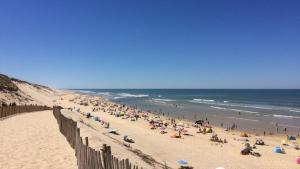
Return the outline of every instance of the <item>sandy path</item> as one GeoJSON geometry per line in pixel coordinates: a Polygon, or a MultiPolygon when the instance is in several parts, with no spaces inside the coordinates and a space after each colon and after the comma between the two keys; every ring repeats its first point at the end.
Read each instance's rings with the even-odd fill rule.
{"type": "Polygon", "coordinates": [[[64,136],[59,131],[57,123],[51,111],[43,111],[41,112],[27,113],[19,115],[0,121],[0,168],[3,169],[67,169],[77,168],[76,160],[74,151],[67,142],[64,136]]]}

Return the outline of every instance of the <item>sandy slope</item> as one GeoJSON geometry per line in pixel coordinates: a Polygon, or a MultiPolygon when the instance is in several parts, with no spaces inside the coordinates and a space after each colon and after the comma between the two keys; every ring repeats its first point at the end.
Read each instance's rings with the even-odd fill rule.
{"type": "Polygon", "coordinates": [[[60,91],[56,90],[49,89],[41,86],[39,87],[26,83],[13,81],[13,82],[19,89],[19,91],[15,92],[8,92],[0,91],[0,103],[3,102],[7,103],[7,104],[11,103],[15,103],[18,105],[30,104],[45,105],[52,107],[54,102],[52,101],[56,100],[58,95],[59,95],[60,91]]]}
{"type": "Polygon", "coordinates": [[[26,113],[5,119],[0,121],[0,168],[3,169],[68,169],[77,168],[77,166],[74,151],[67,142],[64,136],[59,131],[57,123],[51,111],[44,111],[42,112],[26,113]]]}

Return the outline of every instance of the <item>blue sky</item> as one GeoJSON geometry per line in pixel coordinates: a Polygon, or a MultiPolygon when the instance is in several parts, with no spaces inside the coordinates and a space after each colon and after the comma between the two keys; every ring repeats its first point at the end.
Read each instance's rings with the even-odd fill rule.
{"type": "Polygon", "coordinates": [[[0,5],[0,72],[18,78],[58,88],[300,88],[300,1],[277,1],[254,0],[248,1],[214,0],[210,1],[144,0],[131,1],[117,0],[106,1],[94,0],[89,1],[65,0],[27,0],[1,0],[0,5]]]}

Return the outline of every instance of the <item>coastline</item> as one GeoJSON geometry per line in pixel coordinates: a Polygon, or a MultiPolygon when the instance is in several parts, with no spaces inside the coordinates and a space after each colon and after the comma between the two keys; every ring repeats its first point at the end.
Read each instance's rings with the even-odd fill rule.
{"type": "MultiPolygon", "coordinates": [[[[197,120],[203,120],[207,118],[214,127],[223,128],[223,129],[230,128],[234,125],[238,127],[234,129],[239,132],[245,132],[257,135],[276,135],[284,136],[285,135],[299,135],[300,129],[300,124],[290,125],[285,123],[281,123],[277,124],[282,119],[270,119],[267,121],[259,119],[262,116],[273,116],[271,115],[265,115],[255,116],[251,114],[244,113],[242,111],[248,112],[250,111],[240,110],[242,113],[238,112],[237,109],[231,109],[236,112],[229,115],[225,112],[194,113],[189,113],[197,111],[192,111],[185,110],[178,108],[181,113],[177,114],[169,110],[168,113],[162,109],[161,105],[157,104],[153,104],[152,108],[146,108],[139,104],[135,104],[133,100],[129,103],[125,100],[120,101],[119,99],[112,98],[108,99],[105,97],[111,94],[108,92],[98,92],[91,90],[87,90],[79,89],[77,90],[68,90],[72,92],[85,95],[98,96],[108,101],[116,104],[120,104],[124,105],[151,113],[155,115],[163,116],[163,114],[165,118],[173,118],[179,121],[183,121],[193,123],[197,120]],[[286,127],[288,131],[284,131],[286,127]]],[[[159,99],[153,99],[154,96],[150,96],[149,93],[143,94],[137,94],[137,93],[131,94],[126,89],[121,90],[117,92],[127,92],[129,93],[120,93],[124,98],[141,99],[152,100],[152,102],[167,100],[166,103],[175,109],[181,105],[173,105],[176,100],[166,99],[162,99],[161,94],[159,99]]],[[[277,116],[274,111],[274,116],[278,117],[277,116]]],[[[185,105],[186,108],[190,105],[185,105]]],[[[195,108],[199,105],[194,105],[195,108]]],[[[261,106],[253,106],[256,107],[263,107],[261,106]]],[[[273,109],[267,108],[271,111],[273,109]]],[[[252,107],[250,106],[244,106],[245,107],[252,107]]],[[[142,93],[142,91],[138,93],[142,93]]]]}
{"type": "MultiPolygon", "coordinates": [[[[150,156],[160,163],[166,163],[173,168],[178,167],[176,161],[182,158],[190,162],[188,163],[196,168],[215,168],[219,166],[226,168],[274,168],[274,166],[281,168],[288,166],[291,168],[297,167],[295,160],[297,157],[299,152],[291,147],[284,147],[288,153],[280,157],[272,152],[273,147],[278,146],[282,146],[281,141],[287,137],[283,135],[261,136],[256,136],[250,133],[248,133],[251,137],[244,138],[240,137],[240,131],[227,132],[218,126],[213,126],[214,132],[218,134],[219,137],[228,139],[228,143],[224,144],[209,142],[210,134],[205,135],[196,133],[197,129],[190,126],[186,129],[194,136],[184,136],[183,139],[175,139],[170,137],[174,132],[171,127],[167,129],[168,133],[163,135],[159,133],[159,130],[150,130],[148,122],[141,119],[133,122],[127,119],[118,118],[100,109],[94,112],[92,110],[97,107],[102,107],[100,106],[94,106],[91,104],[97,104],[96,99],[104,105],[116,104],[110,101],[106,101],[97,96],[93,96],[71,92],[70,92],[65,95],[60,96],[62,100],[58,100],[56,104],[61,105],[67,108],[80,108],[81,112],[90,112],[92,115],[97,116],[105,121],[110,123],[111,128],[117,129],[120,134],[119,136],[112,135],[105,132],[101,132],[103,137],[111,137],[111,142],[117,141],[122,142],[122,136],[126,134],[133,138],[137,142],[130,145],[133,147],[150,156]],[[251,145],[252,145],[257,138],[262,138],[269,146],[259,146],[255,151],[259,152],[262,156],[258,158],[257,157],[245,156],[240,155],[240,151],[244,146],[246,138],[251,145]],[[203,164],[208,160],[217,161],[219,165],[215,164],[203,164]],[[270,163],[273,159],[284,160],[284,163],[274,162],[270,163]],[[208,156],[199,160],[198,158],[200,154],[208,156]],[[88,106],[80,105],[81,100],[83,103],[88,102],[88,106]],[[172,152],[182,152],[176,155],[169,154],[172,152]],[[236,164],[232,164],[233,160],[236,164]]],[[[153,114],[149,114],[149,116],[156,116],[153,114]]],[[[90,118],[91,123],[95,122],[90,118]]],[[[295,143],[299,144],[298,139],[295,143]]]]}
{"type": "MultiPolygon", "coordinates": [[[[99,149],[103,143],[112,147],[112,154],[119,159],[124,159],[128,158],[132,163],[144,168],[162,168],[165,164],[171,168],[179,168],[177,160],[186,160],[188,164],[196,169],[214,169],[218,167],[222,167],[227,169],[236,168],[246,169],[251,168],[263,169],[268,168],[276,169],[289,168],[297,168],[296,160],[299,156],[300,150],[294,149],[294,145],[300,145],[299,137],[294,141],[285,141],[289,146],[282,145],[281,141],[286,139],[286,135],[276,134],[275,135],[257,136],[251,132],[247,132],[249,137],[240,137],[242,130],[224,131],[224,128],[217,125],[211,125],[213,133],[196,133],[200,130],[192,126],[193,121],[185,119],[176,120],[176,124],[180,123],[184,124],[175,130],[171,124],[164,128],[166,133],[162,134],[159,126],[153,129],[149,122],[150,119],[158,119],[170,123],[170,116],[146,112],[139,112],[139,119],[131,121],[131,118],[116,117],[117,114],[123,111],[129,115],[138,111],[129,106],[123,105],[106,100],[99,96],[78,93],[71,91],[56,90],[55,93],[48,93],[47,95],[37,90],[34,94],[38,102],[44,102],[45,97],[49,106],[55,105],[74,110],[64,110],[63,114],[67,117],[77,121],[83,137],[88,137],[90,145],[94,148],[99,149]],[[257,145],[253,151],[260,154],[260,157],[249,155],[241,155],[241,150],[244,149],[246,143],[253,147],[256,139],[263,139],[266,145],[261,146],[257,145]],[[215,142],[210,140],[215,133],[223,141],[225,138],[227,143],[215,142]],[[272,148],[279,146],[285,149],[285,154],[274,153],[272,148]],[[180,127],[186,131],[179,138],[172,138],[179,133],[180,127]],[[85,117],[87,112],[101,120],[100,122],[94,119],[85,117]],[[128,143],[123,140],[125,135],[134,140],[134,143],[128,143]],[[117,130],[118,135],[110,133],[108,129],[117,130]],[[106,128],[109,122],[109,129],[106,128]],[[155,118],[155,116],[160,116],[160,118],[155,118]],[[143,117],[143,114],[148,116],[143,117]]],[[[28,113],[37,117],[33,118],[22,118],[28,115],[13,116],[4,120],[0,120],[0,125],[18,119],[28,123],[33,119],[44,121],[46,116],[38,116],[40,114],[28,113]]],[[[26,164],[31,168],[37,168],[45,164],[42,162],[35,164],[33,159],[44,160],[34,153],[33,158],[27,159],[31,162],[26,164]]],[[[56,145],[67,145],[66,140],[59,139],[46,141],[45,144],[56,145]]],[[[38,123],[40,126],[34,129],[38,132],[42,129],[50,126],[48,123],[38,123]]],[[[33,129],[31,125],[22,126],[22,131],[29,131],[33,129]]],[[[1,157],[0,163],[8,160],[5,158],[13,154],[7,151],[6,156],[1,157]]],[[[15,144],[7,144],[6,148],[19,150],[19,148],[15,148],[15,144]]],[[[51,123],[51,128],[57,133],[57,123],[51,123]]],[[[49,135],[45,134],[35,136],[42,140],[49,135]]],[[[11,137],[8,134],[4,135],[17,141],[21,138],[11,137]]],[[[33,91],[27,88],[23,92],[29,94],[33,91]]],[[[21,145],[31,144],[31,138],[29,137],[27,142],[21,145]]],[[[72,155],[74,151],[68,150],[68,156],[72,155]]],[[[58,163],[62,166],[69,165],[75,166],[70,163],[64,164],[58,163]]],[[[55,166],[52,160],[48,165],[55,166]]],[[[4,165],[13,165],[12,160],[9,164],[5,163],[4,165]]],[[[53,116],[51,112],[48,112],[47,116],[53,116]]],[[[36,150],[37,154],[43,151],[42,150],[36,150]]],[[[9,125],[13,129],[17,125],[9,125]]],[[[18,160],[21,166],[23,160],[18,160]]]]}

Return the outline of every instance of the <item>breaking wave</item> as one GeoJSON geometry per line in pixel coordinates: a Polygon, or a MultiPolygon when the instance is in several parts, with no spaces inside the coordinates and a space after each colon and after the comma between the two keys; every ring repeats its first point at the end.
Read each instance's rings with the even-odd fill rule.
{"type": "Polygon", "coordinates": [[[118,95],[113,98],[115,99],[130,98],[130,97],[137,98],[147,97],[150,95],[142,94],[138,94],[134,95],[136,94],[124,93],[118,93],[120,94],[116,94],[118,95]]]}
{"type": "Polygon", "coordinates": [[[152,99],[152,100],[157,101],[170,102],[175,101],[177,100],[167,99],[152,99]]]}
{"type": "Polygon", "coordinates": [[[300,119],[300,117],[296,116],[280,115],[276,114],[274,114],[273,117],[278,118],[282,118],[295,119],[300,119]]]}

